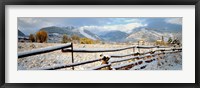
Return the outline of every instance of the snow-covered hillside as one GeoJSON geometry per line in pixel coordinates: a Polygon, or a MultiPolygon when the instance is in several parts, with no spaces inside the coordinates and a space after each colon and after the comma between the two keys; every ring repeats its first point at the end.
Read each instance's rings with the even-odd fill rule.
{"type": "Polygon", "coordinates": [[[81,29],[80,27],[79,32],[86,37],[91,39],[96,40],[100,39],[97,35],[93,34],[87,30],[86,30],[82,28],[81,29]]]}
{"type": "Polygon", "coordinates": [[[134,41],[143,40],[150,42],[156,42],[154,41],[162,39],[162,35],[164,37],[164,41],[167,41],[169,37],[173,38],[176,37],[181,36],[181,33],[169,33],[165,32],[163,33],[152,30],[150,30],[146,28],[142,28],[141,30],[134,32],[128,35],[130,36],[126,37],[126,40],[130,41],[134,41]]]}

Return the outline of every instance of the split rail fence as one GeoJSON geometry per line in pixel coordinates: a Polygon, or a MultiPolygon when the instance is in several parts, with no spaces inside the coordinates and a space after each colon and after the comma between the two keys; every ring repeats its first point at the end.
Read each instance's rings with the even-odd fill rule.
{"type": "MultiPolygon", "coordinates": [[[[139,65],[143,63],[150,63],[158,59],[158,57],[161,58],[166,54],[171,54],[175,53],[182,52],[182,48],[169,47],[157,46],[132,46],[123,48],[107,49],[97,49],[79,48],[75,48],[73,47],[73,43],[68,43],[66,44],[57,46],[53,46],[41,49],[37,49],[29,51],[21,52],[18,53],[18,59],[35,55],[46,53],[58,50],[62,50],[60,51],[64,53],[67,52],[71,52],[72,58],[72,62],[71,64],[59,65],[51,67],[47,67],[38,69],[32,69],[35,70],[54,70],[59,69],[72,67],[73,71],[75,66],[79,66],[81,65],[88,64],[99,61],[103,61],[107,63],[106,64],[102,64],[99,66],[93,67],[87,70],[99,70],[103,68],[109,68],[109,70],[113,70],[128,69],[132,68],[134,66],[139,65]],[[157,49],[153,51],[143,52],[144,53],[136,52],[136,53],[134,52],[130,54],[123,55],[119,55],[103,56],[100,58],[95,59],[81,62],[75,63],[74,62],[74,58],[73,54],[77,52],[82,53],[89,53],[108,52],[113,52],[125,50],[129,49],[133,49],[133,52],[136,48],[139,49],[150,49],[155,48],[157,49]],[[121,64],[116,66],[112,66],[112,64],[125,61],[129,61],[131,60],[132,62],[124,64],[121,64]],[[110,61],[111,57],[113,60],[110,61]],[[118,59],[115,59],[116,58],[118,59]],[[145,58],[147,59],[144,59],[145,58]]],[[[142,69],[146,67],[144,66],[140,68],[142,69]]]]}

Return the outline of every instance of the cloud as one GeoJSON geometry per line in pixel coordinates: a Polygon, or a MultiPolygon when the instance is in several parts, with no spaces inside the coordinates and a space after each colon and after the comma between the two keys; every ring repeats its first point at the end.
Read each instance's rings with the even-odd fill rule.
{"type": "Polygon", "coordinates": [[[34,33],[43,27],[46,27],[55,25],[56,24],[50,21],[46,20],[45,20],[41,18],[35,18],[25,17],[22,17],[18,18],[18,29],[19,29],[24,33],[28,35],[32,33],[34,33]]]}
{"type": "Polygon", "coordinates": [[[131,23],[129,22],[134,22],[141,23],[145,21],[144,19],[139,18],[136,18],[132,19],[124,20],[124,22],[131,23]]]}
{"type": "Polygon", "coordinates": [[[167,23],[174,24],[182,25],[182,18],[169,18],[165,20],[167,23]]]}
{"type": "Polygon", "coordinates": [[[94,32],[97,31],[95,32],[104,31],[112,31],[116,30],[128,33],[133,32],[131,31],[135,28],[147,26],[147,24],[135,23],[131,23],[127,24],[123,24],[117,25],[113,25],[99,26],[84,26],[80,27],[80,28],[89,30],[94,32]]]}
{"type": "Polygon", "coordinates": [[[18,20],[18,29],[19,29],[26,34],[34,33],[40,29],[44,27],[55,26],[63,27],[67,26],[84,27],[90,26],[92,29],[94,25],[97,28],[95,29],[108,30],[120,30],[122,31],[129,32],[134,28],[136,27],[143,26],[140,20],[141,19],[131,18],[110,18],[92,17],[75,17],[77,18],[69,17],[71,18],[65,17],[19,17],[18,20]]]}
{"type": "Polygon", "coordinates": [[[182,29],[182,24],[179,24],[181,23],[176,20],[181,18],[179,17],[172,17],[174,18],[170,17],[158,17],[156,18],[152,17],[150,18],[145,18],[144,17],[145,21],[144,23],[148,24],[147,28],[159,30],[161,32],[175,32],[183,30],[182,29]]]}

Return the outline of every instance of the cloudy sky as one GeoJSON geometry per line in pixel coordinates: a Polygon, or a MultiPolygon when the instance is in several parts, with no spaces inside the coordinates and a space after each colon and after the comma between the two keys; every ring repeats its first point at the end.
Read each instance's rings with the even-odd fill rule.
{"type": "Polygon", "coordinates": [[[181,30],[182,28],[182,18],[178,17],[168,18],[109,18],[100,18],[102,17],[88,18],[84,17],[80,18],[73,18],[47,17],[18,17],[18,29],[22,31],[23,33],[27,34],[34,33],[40,29],[44,27],[54,26],[63,27],[70,26],[74,26],[78,28],[82,28],[87,29],[94,32],[95,31],[106,31],[119,30],[124,32],[129,33],[133,30],[140,27],[154,28],[155,29],[166,30],[170,29],[177,30],[181,30]]]}

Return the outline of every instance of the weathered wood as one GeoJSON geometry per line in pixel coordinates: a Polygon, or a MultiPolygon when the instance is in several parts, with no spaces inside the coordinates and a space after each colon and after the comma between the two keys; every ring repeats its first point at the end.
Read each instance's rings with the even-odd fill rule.
{"type": "MultiPolygon", "coordinates": [[[[124,50],[128,49],[137,48],[147,49],[152,48],[159,48],[157,47],[159,46],[131,46],[129,47],[122,48],[110,49],[98,48],[94,49],[88,48],[77,48],[73,49],[73,52],[87,53],[91,53],[102,52],[112,52],[124,50]]],[[[66,48],[61,51],[63,52],[72,52],[72,50],[68,48],[66,48]]],[[[167,48],[165,47],[159,47],[160,48],[167,48]]]]}
{"type": "MultiPolygon", "coordinates": [[[[135,48],[137,46],[133,46],[129,47],[122,48],[114,49],[107,49],[101,48],[97,49],[99,48],[94,49],[88,48],[77,48],[73,49],[73,52],[88,53],[92,53],[101,52],[112,52],[124,50],[129,49],[135,48]]],[[[72,50],[70,49],[63,49],[62,52],[72,52],[72,50]]]]}
{"type": "Polygon", "coordinates": [[[146,47],[146,49],[153,48],[168,48],[170,47],[160,46],[137,46],[137,48],[141,48],[145,49],[146,47]]]}
{"type": "Polygon", "coordinates": [[[141,53],[136,52],[138,53],[134,53],[122,55],[109,55],[113,58],[120,57],[132,56],[135,55],[139,55],[141,53]]]}
{"type": "MultiPolygon", "coordinates": [[[[120,57],[132,56],[135,55],[139,55],[150,54],[148,53],[152,54],[158,51],[172,51],[173,49],[158,49],[159,50],[150,51],[142,53],[136,52],[138,53],[134,53],[122,55],[109,55],[113,58],[120,57]]],[[[175,49],[173,50],[182,50],[180,49],[175,49]]]]}
{"type": "Polygon", "coordinates": [[[124,59],[117,58],[117,60],[108,61],[111,63],[115,63],[124,61],[128,61],[128,60],[140,58],[140,56],[130,56],[132,57],[122,58],[124,59]]]}
{"type": "Polygon", "coordinates": [[[119,59],[110,61],[110,63],[115,63],[119,62],[126,61],[133,59],[138,59],[143,58],[149,56],[160,54],[161,53],[154,53],[156,54],[151,54],[140,56],[133,56],[121,59],[117,58],[119,59]]]}
{"type": "MultiPolygon", "coordinates": [[[[115,63],[119,62],[126,61],[133,59],[138,59],[143,58],[149,56],[153,56],[163,54],[163,52],[159,52],[161,53],[148,54],[149,55],[137,56],[132,56],[125,58],[122,59],[118,58],[117,60],[113,60],[109,62],[111,63],[115,63]]],[[[171,51],[169,52],[166,53],[172,53],[179,52],[181,51],[171,51]]],[[[113,57],[113,59],[114,59],[114,58],[113,57]]]]}
{"type": "Polygon", "coordinates": [[[51,52],[57,50],[59,50],[65,48],[71,47],[72,44],[71,43],[67,43],[67,44],[57,46],[53,46],[39,49],[37,49],[29,51],[19,52],[18,54],[18,58],[21,58],[30,56],[40,54],[51,52]]]}
{"type": "MultiPolygon", "coordinates": [[[[72,63],[74,63],[74,55],[72,50],[71,54],[72,58],[72,63]]],[[[73,42],[71,45],[71,49],[73,50],[73,42]]],[[[74,66],[73,65],[72,70],[74,70],[74,66]]]]}
{"type": "Polygon", "coordinates": [[[147,51],[149,52],[139,53],[140,52],[128,54],[122,55],[111,55],[111,57],[116,58],[117,57],[122,57],[131,56],[135,55],[133,56],[138,55],[142,55],[150,53],[154,53],[154,51],[147,51]]]}

